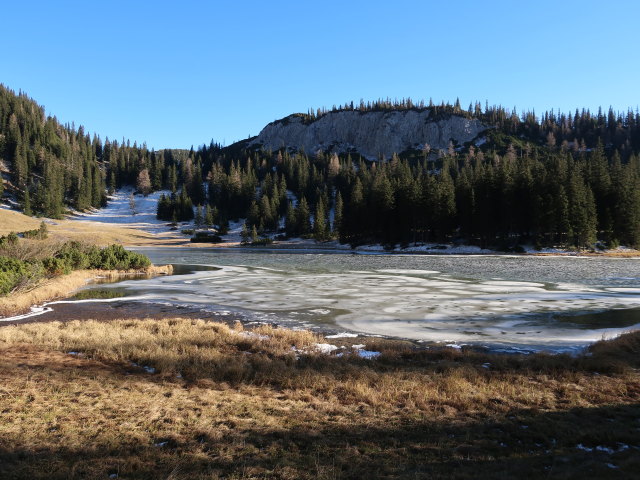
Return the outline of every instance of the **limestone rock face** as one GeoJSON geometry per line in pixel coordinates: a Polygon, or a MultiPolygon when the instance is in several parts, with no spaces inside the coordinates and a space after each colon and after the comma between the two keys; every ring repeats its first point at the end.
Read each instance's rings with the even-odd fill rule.
{"type": "Polygon", "coordinates": [[[284,147],[313,153],[319,150],[341,152],[354,151],[371,160],[377,159],[382,155],[388,159],[394,152],[399,153],[411,149],[421,149],[424,144],[429,144],[432,150],[447,149],[450,140],[460,145],[474,139],[490,127],[477,120],[455,115],[437,119],[433,118],[430,109],[379,112],[370,112],[348,111],[331,112],[310,123],[305,123],[301,116],[293,115],[269,124],[250,142],[248,146],[261,146],[266,149],[275,150],[284,147]]]}

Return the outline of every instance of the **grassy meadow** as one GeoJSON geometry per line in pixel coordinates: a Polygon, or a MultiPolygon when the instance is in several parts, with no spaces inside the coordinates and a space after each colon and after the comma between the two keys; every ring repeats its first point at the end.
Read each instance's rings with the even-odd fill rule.
{"type": "Polygon", "coordinates": [[[371,339],[343,339],[342,356],[316,353],[315,344],[330,342],[313,333],[264,326],[251,330],[209,322],[176,318],[161,320],[132,320],[29,324],[0,328],[0,477],[8,479],[205,479],[518,478],[633,478],[640,470],[640,334],[634,333],[594,345],[585,355],[497,355],[451,349],[417,349],[408,343],[371,339]],[[351,343],[366,343],[366,349],[382,352],[376,360],[364,359],[352,353],[351,343]]]}

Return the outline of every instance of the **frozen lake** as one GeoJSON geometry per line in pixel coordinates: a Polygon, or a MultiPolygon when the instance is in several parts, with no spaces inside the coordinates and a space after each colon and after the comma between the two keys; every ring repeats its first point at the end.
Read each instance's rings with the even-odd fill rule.
{"type": "Polygon", "coordinates": [[[496,349],[574,351],[592,342],[640,327],[640,260],[630,259],[580,257],[372,255],[301,253],[250,250],[167,248],[163,249],[139,249],[157,264],[172,263],[184,274],[145,280],[126,281],[98,288],[118,288],[138,301],[239,313],[248,320],[274,322],[278,324],[382,335],[424,341],[488,345],[496,349]]]}

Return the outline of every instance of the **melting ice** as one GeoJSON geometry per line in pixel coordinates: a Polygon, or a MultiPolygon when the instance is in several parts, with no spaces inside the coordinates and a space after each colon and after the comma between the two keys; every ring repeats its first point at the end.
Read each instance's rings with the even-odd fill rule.
{"type": "Polygon", "coordinates": [[[213,310],[227,309],[242,312],[251,319],[307,326],[327,326],[339,331],[384,335],[427,341],[470,343],[535,349],[569,350],[640,327],[640,261],[631,259],[470,256],[449,257],[384,255],[379,256],[302,254],[184,249],[143,250],[156,263],[174,263],[208,265],[216,269],[194,271],[190,274],[117,283],[144,301],[176,305],[194,305],[213,310]],[[614,311],[617,315],[600,313],[614,311]]]}

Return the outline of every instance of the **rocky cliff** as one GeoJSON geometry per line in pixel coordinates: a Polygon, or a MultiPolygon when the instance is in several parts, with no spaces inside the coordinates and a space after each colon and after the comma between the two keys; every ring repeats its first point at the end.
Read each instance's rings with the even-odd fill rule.
{"type": "Polygon", "coordinates": [[[429,144],[432,150],[447,149],[450,141],[461,145],[474,139],[490,127],[477,120],[455,115],[434,117],[429,109],[377,112],[344,111],[330,112],[311,122],[307,121],[300,115],[293,115],[269,124],[253,139],[249,142],[248,146],[274,150],[285,147],[297,150],[303,149],[310,153],[319,150],[341,152],[358,152],[366,158],[374,160],[383,155],[388,159],[394,152],[399,153],[412,149],[421,149],[424,144],[429,144]]]}

